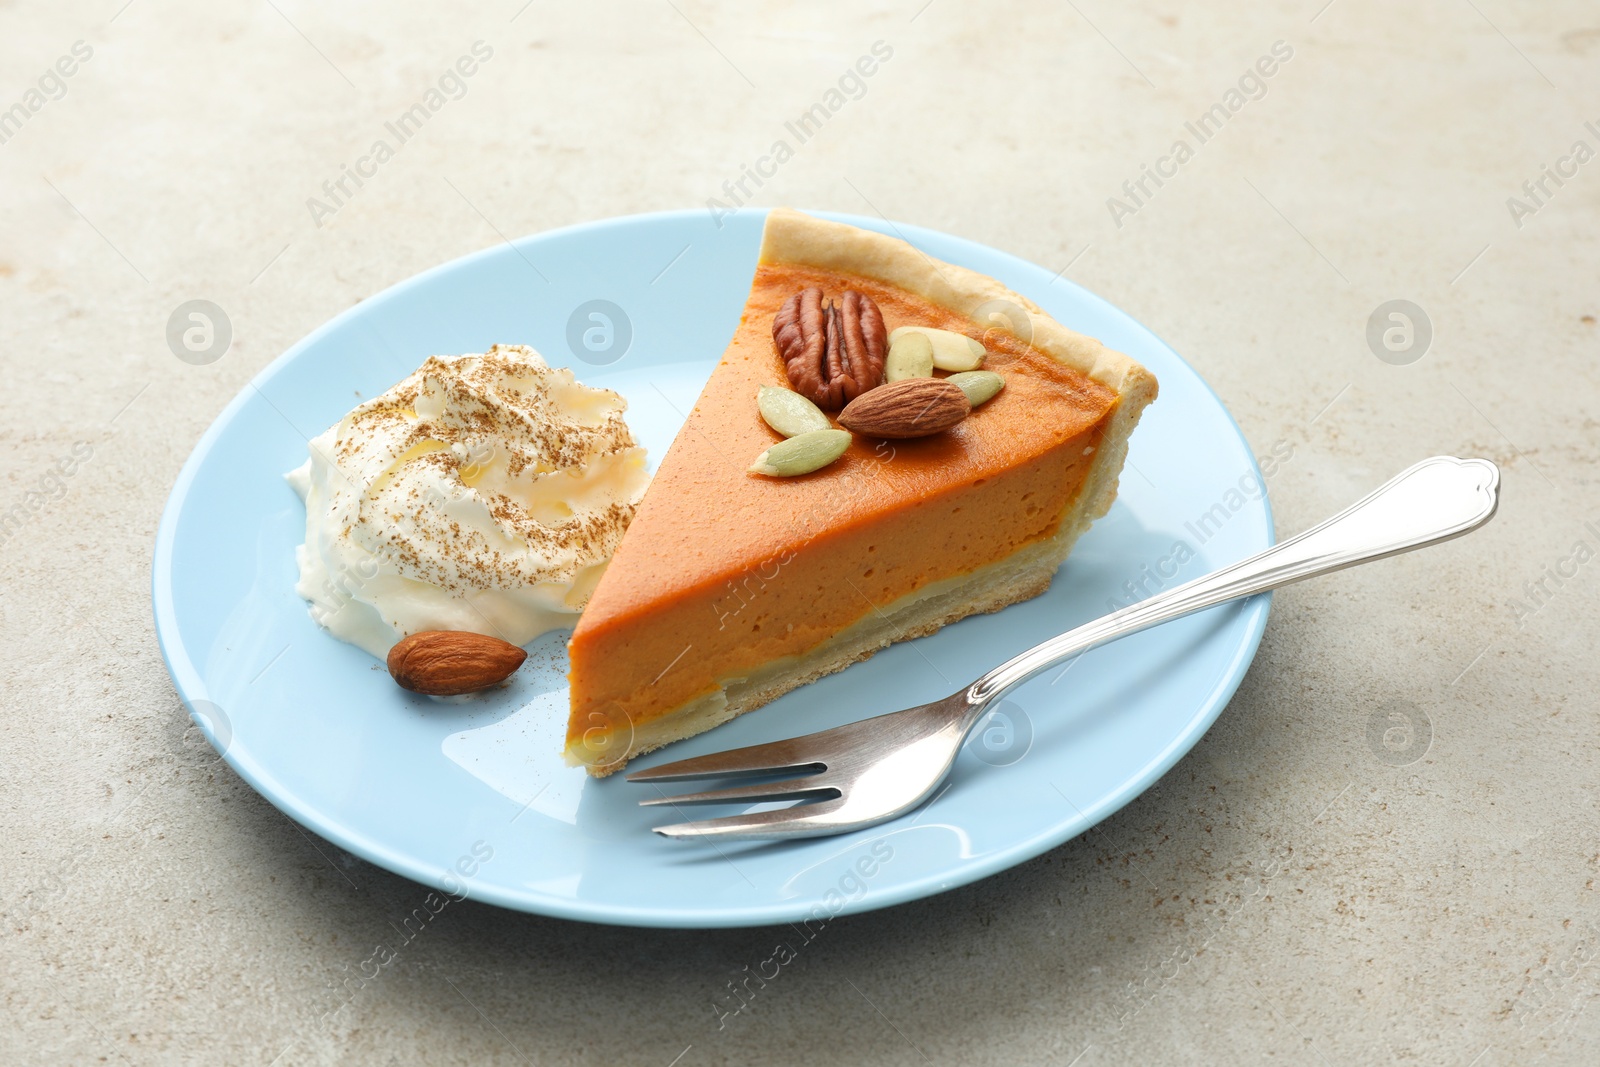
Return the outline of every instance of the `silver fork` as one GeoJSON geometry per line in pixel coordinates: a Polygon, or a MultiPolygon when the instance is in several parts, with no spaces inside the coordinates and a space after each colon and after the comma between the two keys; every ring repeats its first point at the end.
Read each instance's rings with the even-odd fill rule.
{"type": "Polygon", "coordinates": [[[1104,643],[1225,602],[1269,591],[1290,583],[1454,538],[1484,525],[1495,513],[1498,502],[1499,469],[1489,460],[1436,456],[1414,465],[1348,509],[1305,532],[1256,555],[1051,638],[1005,662],[964,689],[944,699],[800,737],[677,761],[627,775],[629,781],[651,783],[759,776],[768,780],[755,784],[641,801],[642,806],[799,800],[812,801],[783,808],[658,827],[654,832],[680,839],[796,838],[844,833],[893,819],[919,806],[945,779],[968,733],[1000,694],[1037,672],[1104,643]]]}

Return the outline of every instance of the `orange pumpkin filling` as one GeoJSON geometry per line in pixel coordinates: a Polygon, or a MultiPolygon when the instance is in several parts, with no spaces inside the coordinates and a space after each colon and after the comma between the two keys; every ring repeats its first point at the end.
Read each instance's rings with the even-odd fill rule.
{"type": "Polygon", "coordinates": [[[1054,536],[1079,494],[1119,395],[998,328],[980,336],[974,323],[932,302],[874,279],[794,265],[765,263],[758,268],[740,326],[666,457],[571,638],[569,757],[605,774],[640,749],[665,717],[702,707],[729,684],[797,660],[931,584],[967,575],[1054,536]],[[841,460],[811,474],[781,480],[748,474],[751,459],[780,439],[761,419],[754,399],[760,385],[789,385],[771,334],[773,316],[789,295],[810,285],[834,296],[851,287],[875,299],[890,330],[902,325],[932,326],[972,335],[987,346],[984,368],[1004,377],[1005,389],[949,431],[916,440],[881,441],[858,436],[841,460]]]}

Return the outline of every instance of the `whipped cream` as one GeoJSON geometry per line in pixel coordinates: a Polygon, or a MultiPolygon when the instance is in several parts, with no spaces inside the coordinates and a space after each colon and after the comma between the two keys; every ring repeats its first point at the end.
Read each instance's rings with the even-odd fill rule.
{"type": "Polygon", "coordinates": [[[583,386],[568,369],[553,369],[529,347],[496,345],[484,354],[431,357],[415,372],[380,396],[361,404],[310,444],[310,459],[286,477],[307,505],[306,539],[296,552],[300,575],[296,590],[308,601],[311,616],[334,635],[382,659],[401,636],[424,630],[462,630],[490,634],[521,646],[546,631],[572,626],[624,533],[648,482],[644,455],[623,419],[626,401],[614,391],[583,386]]]}

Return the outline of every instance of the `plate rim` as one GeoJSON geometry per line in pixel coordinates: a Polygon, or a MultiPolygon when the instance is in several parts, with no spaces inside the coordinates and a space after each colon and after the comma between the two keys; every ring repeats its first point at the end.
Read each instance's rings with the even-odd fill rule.
{"type": "MultiPolygon", "coordinates": [[[[172,599],[173,551],[179,516],[201,466],[251,397],[309,347],[380,299],[391,300],[437,276],[530,242],[656,220],[690,219],[703,215],[703,208],[685,208],[604,217],[504,240],[429,267],[356,302],[311,330],[252,375],[210,423],[181,467],[163,507],[153,548],[151,602],[158,647],[180,702],[223,761],[264,799],[303,827],[372,864],[434,889],[446,888],[439,876],[449,864],[431,872],[420,860],[397,851],[299,801],[266,768],[225,742],[219,746],[213,727],[196,717],[194,703],[205,700],[206,687],[178,636],[176,610],[172,599]]],[[[930,874],[848,902],[828,919],[904,904],[964,886],[1024,863],[1083,834],[1148,790],[1208,733],[1237,690],[1260,648],[1273,597],[1267,592],[1236,603],[1246,632],[1220,677],[1185,728],[1116,789],[1045,830],[994,851],[947,874],[930,874]]],[[[570,920],[629,927],[702,929],[755,927],[797,921],[812,907],[809,900],[771,901],[719,912],[585,902],[529,889],[514,891],[467,879],[467,898],[516,911],[570,920]]],[[[1230,409],[1200,372],[1149,326],[1094,292],[1062,276],[1077,296],[1135,325],[1190,371],[1242,444],[1257,482],[1264,482],[1254,451],[1230,409]]],[[[879,231],[882,223],[902,236],[922,233],[973,245],[1040,270],[1047,269],[1019,255],[958,234],[847,213],[800,208],[809,214],[879,231]]],[[[1268,547],[1278,541],[1269,494],[1259,499],[1268,547]]],[[[770,209],[744,209],[763,219],[770,209]]]]}

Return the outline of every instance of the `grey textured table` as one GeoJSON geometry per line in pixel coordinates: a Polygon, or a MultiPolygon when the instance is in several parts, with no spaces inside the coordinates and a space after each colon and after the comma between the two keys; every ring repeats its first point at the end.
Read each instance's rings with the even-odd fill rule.
{"type": "Polygon", "coordinates": [[[11,3],[0,14],[0,304],[5,364],[0,782],[0,1061],[54,1063],[1049,1063],[1592,1064],[1600,1037],[1595,750],[1600,523],[1596,489],[1600,8],[1572,2],[1313,0],[1232,6],[1170,3],[713,5],[699,0],[615,4],[193,2],[11,3]],[[333,994],[420,900],[420,888],[310,838],[214,760],[173,694],[151,632],[147,570],[158,516],[178,469],[207,424],[262,365],[336,312],[417,271],[508,237],[608,216],[737,198],[881,214],[981,240],[1059,270],[1144,320],[1208,377],[1260,453],[1284,452],[1269,485],[1281,532],[1299,529],[1428,453],[1484,454],[1504,465],[1502,515],[1473,538],[1280,592],[1257,662],[1217,726],[1157,787],[1086,835],[1008,873],[922,902],[835,923],[720,1029],[712,1003],[787,931],[660,932],[592,927],[467,904],[448,911],[335,1018],[333,994]],[[171,311],[191,298],[216,301],[233,324],[227,355],[200,367],[175,359],[164,334],[171,311]],[[372,141],[479,41],[493,51],[391,159],[359,163],[372,141]],[[830,88],[879,40],[893,52],[870,77],[830,88]],[[803,144],[785,131],[820,102],[824,112],[803,144]],[[1415,304],[1406,322],[1372,315],[1392,299],[1415,304]],[[793,154],[761,162],[787,136],[793,154]]]}

